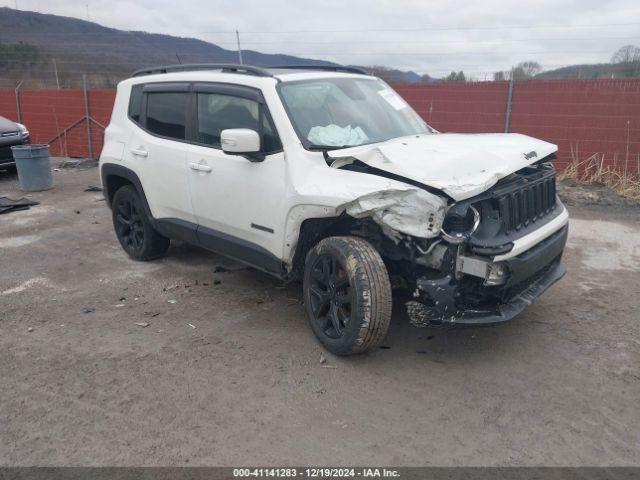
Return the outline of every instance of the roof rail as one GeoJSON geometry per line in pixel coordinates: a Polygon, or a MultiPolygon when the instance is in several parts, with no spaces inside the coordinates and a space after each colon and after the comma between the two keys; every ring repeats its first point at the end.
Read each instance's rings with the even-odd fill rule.
{"type": "Polygon", "coordinates": [[[236,73],[252,75],[263,77],[272,77],[273,75],[262,68],[248,65],[236,64],[214,63],[203,63],[201,64],[179,64],[146,68],[137,70],[132,73],[130,77],[135,77],[147,75],[175,72],[210,70],[220,70],[229,73],[236,73]]]}
{"type": "Polygon", "coordinates": [[[278,69],[289,69],[312,70],[318,70],[340,72],[349,73],[353,73],[367,75],[371,75],[363,69],[356,67],[335,65],[322,65],[318,66],[312,65],[288,65],[286,66],[273,66],[267,68],[278,69]]]}

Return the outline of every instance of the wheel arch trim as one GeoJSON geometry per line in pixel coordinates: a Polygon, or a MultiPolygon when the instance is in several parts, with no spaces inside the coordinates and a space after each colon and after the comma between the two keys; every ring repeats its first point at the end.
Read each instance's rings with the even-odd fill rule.
{"type": "Polygon", "coordinates": [[[124,166],[106,163],[101,166],[101,173],[103,192],[107,205],[111,208],[116,189],[111,190],[109,181],[115,177],[119,177],[125,180],[134,186],[141,198],[145,212],[154,227],[158,226],[156,220],[152,214],[145,193],[138,175],[132,170],[124,166]]]}

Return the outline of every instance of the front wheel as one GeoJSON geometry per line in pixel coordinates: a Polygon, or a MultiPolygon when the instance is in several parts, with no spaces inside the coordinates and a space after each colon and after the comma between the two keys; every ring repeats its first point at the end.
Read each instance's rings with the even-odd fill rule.
{"type": "Polygon", "coordinates": [[[306,258],[303,289],[306,312],[313,332],[326,349],[337,355],[348,355],[361,353],[379,346],[385,337],[389,327],[391,316],[392,297],[390,281],[386,268],[380,255],[370,243],[358,237],[330,237],[321,241],[310,250],[306,258]]]}

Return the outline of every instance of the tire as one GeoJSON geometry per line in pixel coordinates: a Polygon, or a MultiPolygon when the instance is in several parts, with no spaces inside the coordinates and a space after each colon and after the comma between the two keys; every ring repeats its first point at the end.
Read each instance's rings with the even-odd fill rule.
{"type": "Polygon", "coordinates": [[[116,191],[112,204],[112,217],[115,232],[120,244],[128,255],[135,260],[144,261],[152,260],[164,256],[169,248],[170,240],[157,232],[153,227],[147,214],[139,194],[133,185],[125,185],[116,191]]]}
{"type": "Polygon", "coordinates": [[[389,276],[380,254],[376,250],[368,241],[357,237],[331,237],[321,240],[306,256],[303,286],[303,296],[308,319],[313,332],[325,348],[332,353],[341,356],[362,353],[380,345],[387,333],[391,318],[392,296],[389,276]]]}

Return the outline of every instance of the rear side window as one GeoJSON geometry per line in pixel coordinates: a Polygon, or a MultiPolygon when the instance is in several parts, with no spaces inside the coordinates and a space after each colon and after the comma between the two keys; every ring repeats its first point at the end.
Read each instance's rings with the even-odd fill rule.
{"type": "Polygon", "coordinates": [[[140,124],[140,119],[142,103],[142,93],[143,85],[134,85],[131,90],[128,112],[129,118],[136,123],[140,124]]]}
{"type": "Polygon", "coordinates": [[[220,138],[222,130],[236,128],[248,128],[262,133],[262,149],[264,153],[268,153],[281,150],[281,144],[270,121],[264,112],[264,108],[257,102],[249,99],[227,95],[212,93],[197,93],[197,141],[220,149],[220,138]]]}
{"type": "Polygon", "coordinates": [[[152,133],[165,137],[181,140],[186,139],[186,117],[188,94],[181,92],[147,93],[146,128],[152,133]]]}

